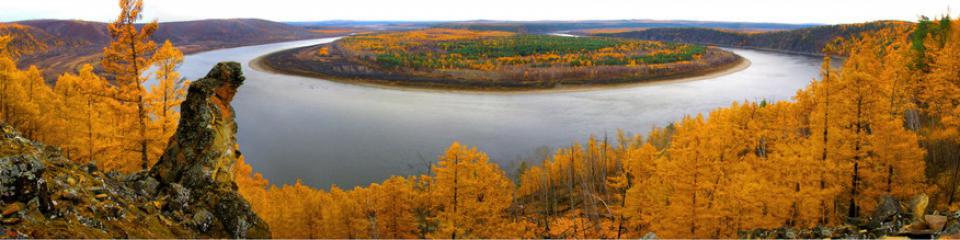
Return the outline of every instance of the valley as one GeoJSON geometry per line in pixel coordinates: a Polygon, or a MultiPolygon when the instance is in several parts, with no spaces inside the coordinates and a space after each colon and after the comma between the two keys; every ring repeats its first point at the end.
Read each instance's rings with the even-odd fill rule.
{"type": "Polygon", "coordinates": [[[875,1],[868,7],[843,1],[809,0],[791,2],[746,1],[598,2],[552,0],[427,3],[436,0],[327,2],[280,0],[261,2],[167,0],[51,1],[11,1],[0,8],[0,78],[0,238],[557,239],[801,239],[960,238],[960,70],[960,20],[932,11],[943,4],[924,1],[875,1]]]}

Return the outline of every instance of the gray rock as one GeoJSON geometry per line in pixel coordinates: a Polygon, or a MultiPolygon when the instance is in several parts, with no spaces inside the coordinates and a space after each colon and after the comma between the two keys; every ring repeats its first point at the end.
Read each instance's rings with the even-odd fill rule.
{"type": "Polygon", "coordinates": [[[39,190],[44,183],[40,180],[45,168],[43,163],[34,156],[30,155],[17,155],[13,156],[0,157],[0,199],[6,202],[13,201],[27,202],[38,196],[39,190]]]}
{"type": "MultiPolygon", "coordinates": [[[[234,110],[230,103],[244,79],[239,63],[234,62],[218,63],[205,77],[191,84],[186,99],[181,105],[181,119],[177,130],[164,153],[157,163],[150,171],[150,175],[158,181],[160,188],[167,188],[165,192],[172,203],[179,204],[180,200],[175,199],[181,190],[169,190],[178,186],[188,189],[190,194],[189,204],[192,209],[210,209],[214,219],[204,237],[217,238],[270,238],[270,231],[265,222],[256,215],[238,192],[233,173],[233,166],[240,157],[236,136],[237,129],[234,110]]],[[[191,212],[185,208],[187,214],[197,216],[198,212],[191,212]]]]}
{"type": "Polygon", "coordinates": [[[167,194],[168,198],[166,204],[167,210],[172,211],[183,211],[187,209],[192,200],[190,190],[184,187],[177,183],[171,183],[169,188],[165,188],[168,190],[167,194]]]}
{"type": "Polygon", "coordinates": [[[875,211],[871,219],[876,222],[886,222],[892,220],[891,218],[899,213],[900,204],[896,199],[891,196],[887,195],[880,198],[879,202],[875,211]]]}
{"type": "Polygon", "coordinates": [[[960,233],[960,221],[959,221],[955,218],[947,222],[946,226],[944,228],[941,233],[951,235],[960,233]]]}
{"type": "Polygon", "coordinates": [[[784,229],[783,237],[789,239],[795,239],[799,237],[797,231],[791,228],[786,228],[788,229],[784,229]]]}
{"type": "Polygon", "coordinates": [[[194,214],[191,222],[193,227],[200,232],[206,232],[212,227],[214,217],[212,213],[204,209],[201,209],[194,214]]]}

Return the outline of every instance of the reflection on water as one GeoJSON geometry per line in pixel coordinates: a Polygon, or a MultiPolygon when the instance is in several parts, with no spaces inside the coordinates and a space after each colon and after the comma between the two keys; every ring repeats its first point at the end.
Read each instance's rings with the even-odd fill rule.
{"type": "Polygon", "coordinates": [[[249,67],[250,60],[273,51],[331,41],[330,38],[211,51],[188,56],[181,70],[191,80],[202,76],[218,61],[237,61],[243,63],[247,80],[233,102],[238,114],[239,140],[247,161],[275,184],[290,183],[299,178],[306,184],[327,189],[332,184],[347,188],[381,181],[392,175],[407,175],[426,170],[427,162],[433,161],[453,140],[474,146],[489,154],[492,160],[506,167],[519,159],[532,158],[538,148],[566,146],[575,141],[584,141],[590,135],[614,134],[618,128],[635,133],[645,133],[654,126],[663,126],[688,114],[704,113],[714,108],[729,105],[732,101],[787,100],[817,75],[820,59],[750,50],[730,49],[753,62],[748,69],[732,74],[704,80],[573,92],[547,92],[502,94],[424,91],[375,88],[257,71],[249,67]]]}

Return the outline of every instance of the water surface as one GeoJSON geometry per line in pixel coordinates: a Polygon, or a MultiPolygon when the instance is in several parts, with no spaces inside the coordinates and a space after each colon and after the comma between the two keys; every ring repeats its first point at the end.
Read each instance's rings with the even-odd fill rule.
{"type": "Polygon", "coordinates": [[[424,171],[427,161],[434,161],[452,141],[459,141],[488,153],[493,161],[509,167],[519,159],[532,158],[537,148],[566,146],[575,141],[584,141],[590,135],[614,134],[618,128],[635,133],[645,133],[655,126],[663,126],[688,114],[704,113],[735,101],[790,100],[796,91],[810,82],[818,72],[820,58],[741,49],[728,49],[750,60],[753,64],[743,71],[703,80],[569,92],[479,93],[408,90],[364,86],[258,71],[248,66],[251,60],[274,51],[332,41],[334,39],[317,39],[210,51],[187,56],[180,70],[189,80],[201,77],[218,61],[237,61],[242,63],[247,80],[234,100],[239,126],[238,140],[248,163],[274,183],[291,183],[297,179],[316,187],[327,188],[332,184],[347,188],[381,181],[392,175],[406,175],[424,171]]]}

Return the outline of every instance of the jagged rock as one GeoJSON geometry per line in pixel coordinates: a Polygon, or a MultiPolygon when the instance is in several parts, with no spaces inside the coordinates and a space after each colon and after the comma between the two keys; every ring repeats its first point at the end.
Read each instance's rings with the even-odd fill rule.
{"type": "Polygon", "coordinates": [[[159,183],[154,177],[149,176],[148,172],[137,172],[139,173],[129,175],[123,180],[130,184],[132,188],[136,189],[140,195],[149,196],[155,195],[158,187],[159,183]]]}
{"type": "Polygon", "coordinates": [[[169,187],[165,188],[167,191],[166,195],[167,199],[165,206],[165,210],[172,211],[182,211],[187,210],[192,200],[191,197],[190,190],[184,187],[177,183],[170,183],[169,187]]]}
{"type": "Polygon", "coordinates": [[[874,213],[871,219],[876,222],[885,222],[891,220],[890,218],[898,214],[899,212],[899,203],[896,199],[891,196],[887,195],[880,198],[880,200],[874,213]]]}
{"type": "Polygon", "coordinates": [[[44,170],[44,166],[35,156],[27,155],[15,155],[0,158],[0,200],[7,201],[20,201],[25,202],[37,196],[38,190],[43,183],[39,180],[44,170]]]}
{"type": "MultiPolygon", "coordinates": [[[[192,83],[185,101],[181,105],[181,119],[177,130],[160,160],[150,171],[150,175],[158,180],[162,192],[171,193],[170,189],[179,185],[188,190],[191,196],[184,216],[196,215],[204,211],[211,213],[216,220],[211,223],[208,231],[203,233],[203,237],[224,238],[270,238],[269,229],[264,221],[254,214],[249,205],[238,193],[232,170],[234,164],[241,155],[236,140],[237,126],[234,117],[235,113],[230,103],[244,79],[239,62],[218,63],[204,78],[192,83]]],[[[176,219],[186,221],[190,219],[176,219]]]]}
{"type": "Polygon", "coordinates": [[[212,224],[214,218],[213,214],[205,210],[202,210],[193,215],[191,224],[192,224],[194,228],[201,232],[207,232],[212,224]]]}

